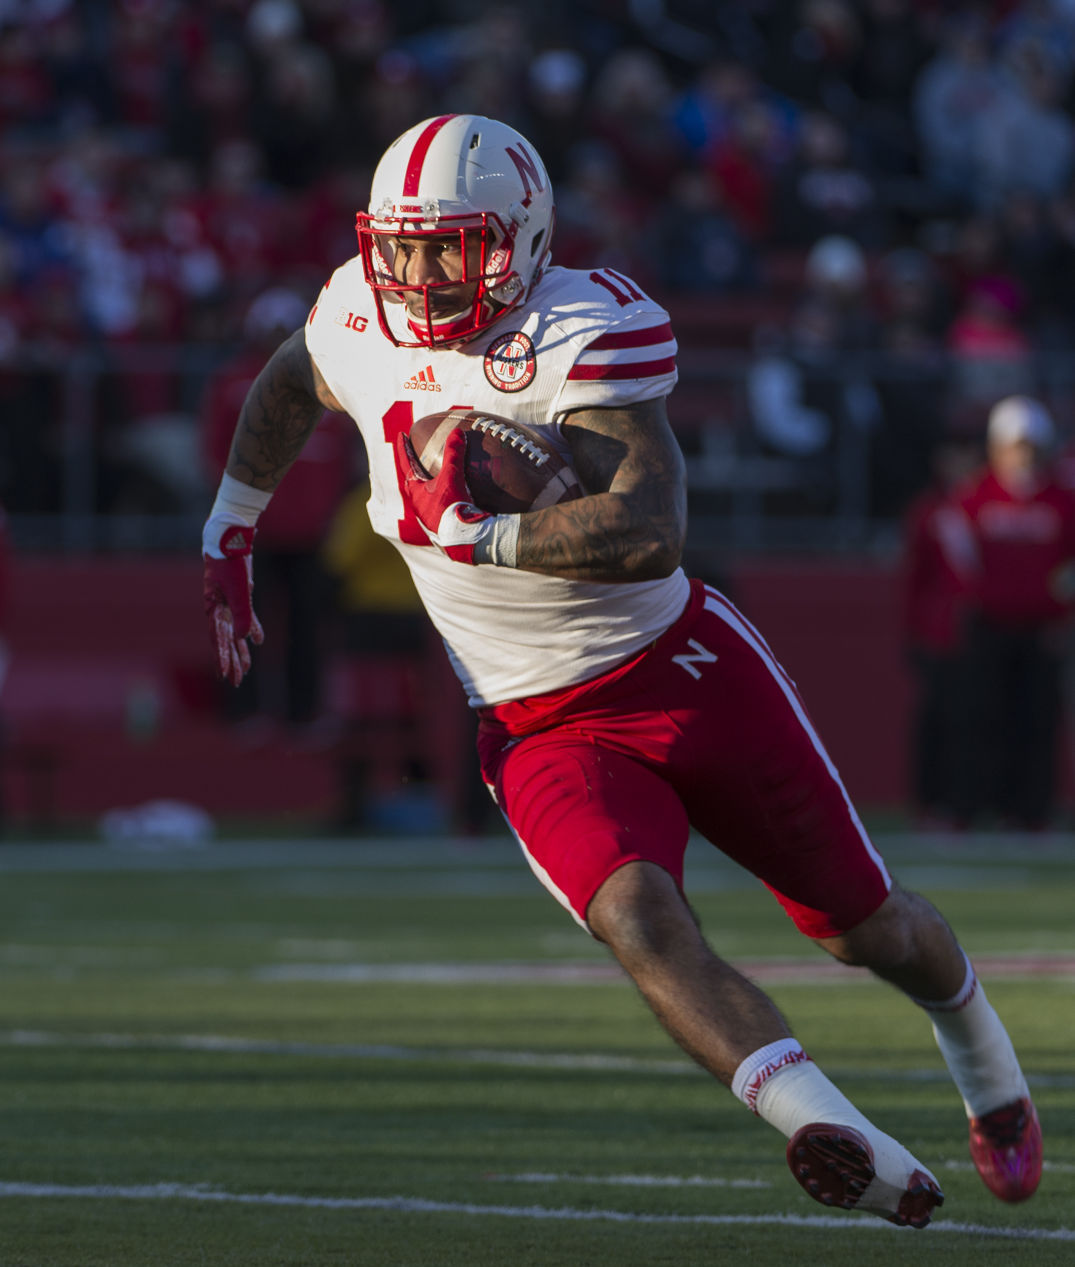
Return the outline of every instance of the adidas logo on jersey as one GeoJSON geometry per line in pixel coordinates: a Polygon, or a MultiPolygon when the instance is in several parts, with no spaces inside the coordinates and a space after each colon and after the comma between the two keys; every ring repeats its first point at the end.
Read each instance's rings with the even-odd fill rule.
{"type": "Polygon", "coordinates": [[[403,386],[405,390],[440,392],[442,387],[435,380],[431,364],[423,370],[406,381],[403,386]]]}

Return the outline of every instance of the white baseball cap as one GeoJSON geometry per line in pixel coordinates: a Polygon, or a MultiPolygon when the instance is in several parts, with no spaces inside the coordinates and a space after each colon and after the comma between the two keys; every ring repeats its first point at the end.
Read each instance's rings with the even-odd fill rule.
{"type": "Polygon", "coordinates": [[[1033,398],[1024,396],[1010,396],[994,404],[989,416],[987,435],[989,443],[1011,444],[1026,441],[1040,448],[1048,448],[1054,443],[1055,429],[1051,416],[1043,404],[1033,398]]]}

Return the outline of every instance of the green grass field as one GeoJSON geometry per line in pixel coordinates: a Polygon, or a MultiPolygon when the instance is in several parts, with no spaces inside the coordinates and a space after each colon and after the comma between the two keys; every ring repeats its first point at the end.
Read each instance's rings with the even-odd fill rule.
{"type": "Polygon", "coordinates": [[[783,1139],[680,1056],[607,957],[540,888],[506,837],[481,841],[227,842],[188,852],[122,852],[96,844],[0,846],[0,1098],[0,1267],[367,1265],[371,1267],[638,1267],[667,1264],[1052,1264],[1075,1263],[1075,1075],[1070,1056],[1075,1014],[1075,845],[980,839],[949,848],[907,838],[879,839],[897,877],[938,901],[974,954],[992,999],[1016,1037],[1046,1131],[1047,1172],[1033,1202],[1006,1207],[989,1196],[969,1164],[962,1107],[944,1072],[924,1016],[884,986],[828,964],[752,880],[697,841],[687,857],[694,906],[716,949],[754,975],[783,1007],[808,1050],[864,1110],[936,1170],[948,1199],[928,1231],[899,1230],[868,1216],[828,1213],[801,1193],[783,1162],[783,1139]]]}

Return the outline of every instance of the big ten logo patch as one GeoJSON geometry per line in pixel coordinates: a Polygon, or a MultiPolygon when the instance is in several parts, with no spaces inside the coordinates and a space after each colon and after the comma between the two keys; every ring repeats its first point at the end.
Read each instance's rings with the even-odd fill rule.
{"type": "Polygon", "coordinates": [[[487,348],[484,359],[484,370],[488,382],[499,391],[511,393],[525,389],[532,381],[536,372],[536,359],[532,340],[523,332],[512,332],[498,337],[487,348]]]}
{"type": "Polygon", "coordinates": [[[334,318],[334,323],[356,332],[362,332],[368,327],[368,319],[343,308],[339,308],[334,318]]]}

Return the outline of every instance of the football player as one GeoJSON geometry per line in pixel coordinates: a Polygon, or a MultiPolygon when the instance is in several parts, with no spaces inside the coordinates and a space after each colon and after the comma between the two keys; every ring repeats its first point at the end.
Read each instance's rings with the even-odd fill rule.
{"type": "Polygon", "coordinates": [[[786,1138],[791,1172],[823,1204],[870,1211],[898,1224],[925,1227],[944,1195],[928,1168],[859,1112],[809,1058],[768,996],[715,954],[699,932],[683,891],[683,858],[691,828],[758,876],[807,936],[843,963],[867,967],[926,1011],[971,1121],[971,1151],[986,1185],[1004,1201],[1031,1196],[1041,1167],[1040,1130],[1012,1043],[947,922],[925,899],[898,886],[874,848],[795,689],[757,630],[718,592],[681,571],[686,506],[684,464],[665,411],[676,378],[676,345],[667,312],[613,268],[569,270],[551,265],[554,199],[542,161],[524,136],[494,119],[451,113],[419,123],[390,146],[374,173],[369,209],[357,216],[359,252],[328,281],[305,323],[270,358],[240,411],[228,466],[204,532],[205,600],[220,672],[239,683],[263,634],[251,607],[250,558],[257,519],[325,407],[353,417],[369,452],[372,526],[400,549],[479,720],[483,775],[537,878],[582,926],[611,949],[668,1032],[684,1050],[786,1138]],[[587,496],[526,514],[489,514],[469,504],[462,433],[453,433],[435,479],[414,465],[406,436],[417,417],[454,407],[506,414],[536,430],[574,466],[587,496]]]}

